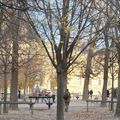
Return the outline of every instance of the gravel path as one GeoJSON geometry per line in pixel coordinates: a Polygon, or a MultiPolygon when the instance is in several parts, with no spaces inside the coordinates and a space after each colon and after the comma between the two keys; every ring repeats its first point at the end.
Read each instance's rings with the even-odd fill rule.
{"type": "MultiPolygon", "coordinates": [[[[114,113],[110,111],[109,111],[108,107],[102,108],[101,109],[100,105],[92,104],[90,107],[89,112],[86,111],[86,103],[81,101],[72,101],[70,105],[69,111],[67,112],[65,112],[64,117],[65,119],[63,120],[120,120],[120,118],[118,119],[119,118],[114,118],[114,113]]],[[[4,114],[0,115],[0,120],[56,120],[56,105],[55,103],[49,111],[47,108],[48,107],[40,104],[35,104],[34,109],[34,113],[31,117],[31,112],[29,108],[27,107],[29,106],[21,106],[20,105],[19,110],[15,111],[11,111],[11,109],[8,114],[4,114]]]]}

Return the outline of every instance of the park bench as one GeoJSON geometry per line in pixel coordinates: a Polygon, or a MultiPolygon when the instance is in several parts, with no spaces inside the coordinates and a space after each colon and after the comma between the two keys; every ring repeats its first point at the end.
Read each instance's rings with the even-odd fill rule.
{"type": "Polygon", "coordinates": [[[43,102],[47,103],[45,104],[48,105],[48,109],[50,109],[52,104],[53,104],[53,101],[51,99],[54,97],[50,96],[29,96],[30,101],[32,102],[33,99],[37,100],[41,99],[45,101],[43,102]]]}
{"type": "MultiPolygon", "coordinates": [[[[87,107],[87,113],[89,110],[89,103],[101,103],[103,101],[101,100],[94,100],[88,99],[87,101],[86,99],[87,107]]],[[[111,100],[107,100],[104,102],[109,104],[109,111],[110,109],[111,100]]],[[[113,101],[113,105],[115,103],[117,103],[117,101],[113,101]]]]}
{"type": "Polygon", "coordinates": [[[28,104],[30,107],[31,111],[31,115],[33,115],[33,104],[34,106],[35,102],[30,102],[32,101],[28,102],[20,101],[16,102],[8,101],[4,102],[6,101],[0,101],[0,114],[2,114],[2,103],[3,105],[6,104],[7,106],[7,112],[8,110],[8,105],[13,104],[28,104]]]}

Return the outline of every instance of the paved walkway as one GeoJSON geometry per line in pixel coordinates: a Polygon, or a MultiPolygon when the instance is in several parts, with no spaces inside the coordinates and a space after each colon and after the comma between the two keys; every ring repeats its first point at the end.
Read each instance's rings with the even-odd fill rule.
{"type": "MultiPolygon", "coordinates": [[[[114,118],[114,113],[110,111],[109,111],[108,107],[102,108],[101,109],[100,105],[95,103],[91,104],[89,111],[90,110],[88,113],[86,110],[86,102],[84,102],[79,100],[75,100],[70,103],[69,111],[67,112],[65,112],[65,119],[63,120],[120,120],[120,119],[114,118]]],[[[19,106],[19,110],[15,111],[11,111],[11,109],[8,114],[0,115],[0,120],[56,120],[56,104],[52,105],[51,109],[49,110],[47,109],[47,105],[43,104],[35,104],[34,109],[34,113],[31,117],[29,106],[25,105],[21,105],[19,106]]]]}

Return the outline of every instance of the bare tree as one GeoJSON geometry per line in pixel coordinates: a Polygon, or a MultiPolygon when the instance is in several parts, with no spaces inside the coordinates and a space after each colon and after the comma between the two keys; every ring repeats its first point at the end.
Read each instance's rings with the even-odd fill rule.
{"type": "MultiPolygon", "coordinates": [[[[19,35],[20,21],[21,20],[17,18],[21,18],[21,11],[12,10],[11,13],[12,11],[12,16],[10,16],[11,20],[11,27],[10,25],[11,32],[11,36],[13,44],[12,47],[12,73],[11,86],[11,90],[10,88],[11,92],[10,97],[10,101],[18,101],[18,94],[17,96],[18,90],[18,54],[19,44],[18,46],[19,35]]],[[[18,109],[18,105],[16,104],[12,104],[11,107],[11,109],[18,109]]]]}
{"type": "Polygon", "coordinates": [[[89,48],[89,50],[88,54],[86,67],[85,72],[85,80],[84,84],[83,97],[82,99],[84,100],[88,99],[88,94],[89,90],[88,85],[89,85],[89,81],[91,73],[91,67],[93,55],[93,50],[95,45],[93,44],[91,44],[89,48]]]}
{"type": "Polygon", "coordinates": [[[118,67],[119,65],[118,72],[118,92],[117,103],[115,115],[118,117],[120,117],[120,108],[119,110],[120,106],[120,43],[119,45],[120,42],[118,32],[120,32],[116,26],[115,29],[115,34],[117,42],[116,40],[115,44],[116,42],[116,46],[118,54],[118,67]]]}
{"type": "Polygon", "coordinates": [[[104,80],[102,94],[102,106],[105,106],[106,105],[106,101],[105,103],[107,96],[107,90],[108,76],[108,70],[109,56],[109,44],[106,32],[105,34],[105,45],[106,47],[105,52],[104,65],[104,79],[102,80],[104,80]]]}
{"type": "MultiPolygon", "coordinates": [[[[109,10],[109,14],[107,14],[107,16],[109,20],[109,29],[113,30],[111,29],[113,29],[114,32],[110,35],[112,36],[110,36],[115,44],[117,51],[118,67],[119,65],[118,72],[118,91],[120,91],[120,41],[119,37],[120,29],[120,21],[119,23],[120,16],[119,18],[120,14],[120,1],[116,0],[117,1],[113,0],[114,1],[110,0],[107,0],[109,10]]],[[[119,117],[120,115],[120,92],[118,92],[117,103],[115,115],[119,117]]]]}
{"type": "MultiPolygon", "coordinates": [[[[3,17],[4,12],[3,9],[1,9],[0,14],[0,56],[1,68],[0,72],[1,70],[1,74],[3,74],[4,86],[4,92],[3,90],[4,94],[3,93],[4,97],[4,100],[6,103],[7,99],[7,95],[8,81],[7,76],[10,71],[10,60],[11,56],[10,52],[11,50],[9,38],[10,37],[9,34],[7,36],[6,33],[8,30],[8,28],[6,22],[4,20],[4,15],[3,17]]],[[[6,104],[4,104],[3,111],[5,113],[7,112],[7,108],[6,104]]]]}
{"type": "MultiPolygon", "coordinates": [[[[90,14],[92,11],[91,7],[93,3],[93,1],[81,1],[73,0],[75,1],[67,0],[59,0],[61,1],[55,0],[51,2],[46,0],[47,1],[35,1],[31,4],[31,3],[25,1],[21,1],[21,4],[28,7],[30,11],[26,11],[25,13],[29,21],[29,22],[35,31],[42,43],[45,49],[48,56],[56,70],[57,76],[57,120],[64,120],[63,103],[63,97],[64,89],[67,88],[67,72],[70,66],[72,65],[82,52],[91,42],[87,43],[87,44],[82,51],[79,51],[75,56],[73,53],[76,44],[86,36],[86,40],[89,33],[87,30],[90,25],[89,21],[90,19],[90,14]],[[28,6],[30,5],[36,5],[31,8],[28,6]],[[49,48],[48,46],[48,42],[50,46],[49,48]],[[35,14],[31,14],[34,13],[35,11],[35,14]]],[[[94,35],[97,32],[95,31],[94,35]]]]}

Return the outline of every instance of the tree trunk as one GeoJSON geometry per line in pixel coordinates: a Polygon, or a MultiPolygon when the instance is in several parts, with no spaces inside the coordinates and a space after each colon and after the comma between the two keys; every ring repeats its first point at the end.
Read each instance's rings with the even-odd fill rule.
{"type": "Polygon", "coordinates": [[[24,87],[24,101],[26,101],[26,97],[25,99],[26,93],[27,85],[28,77],[27,79],[27,74],[25,74],[25,78],[24,87]]]}
{"type": "MultiPolygon", "coordinates": [[[[24,101],[26,101],[25,97],[26,95],[27,88],[28,80],[29,66],[29,61],[27,64],[26,62],[25,70],[25,74],[24,72],[25,77],[24,88],[24,101]]],[[[30,59],[29,54],[30,56],[30,50],[28,56],[28,61],[30,59]]]]}
{"type": "MultiPolygon", "coordinates": [[[[4,102],[8,101],[7,100],[7,70],[5,65],[4,78],[4,102]]],[[[8,105],[4,104],[3,111],[5,113],[7,113],[7,106],[8,105]]]]}
{"type": "MultiPolygon", "coordinates": [[[[87,75],[85,75],[84,85],[83,92],[83,96],[82,100],[87,100],[88,99],[88,95],[89,87],[88,89],[89,83],[89,78],[90,76],[89,71],[87,75]]],[[[85,71],[85,73],[86,73],[86,72],[85,71]]]]}
{"type": "Polygon", "coordinates": [[[63,74],[64,86],[64,92],[67,88],[68,81],[67,78],[67,74],[66,70],[63,74]]]}
{"type": "Polygon", "coordinates": [[[86,100],[88,99],[89,83],[90,75],[91,70],[91,66],[93,54],[93,50],[94,44],[91,44],[90,47],[87,59],[87,63],[85,73],[84,87],[83,90],[83,98],[81,99],[86,100]]]}
{"type": "MultiPolygon", "coordinates": [[[[18,41],[15,39],[13,39],[13,49],[12,64],[12,75],[11,86],[11,90],[10,101],[12,101],[17,102],[18,100],[18,94],[17,96],[18,90],[18,41]]],[[[15,105],[11,105],[12,110],[13,109],[17,109],[18,107],[16,103],[15,105]]]]}
{"type": "Polygon", "coordinates": [[[63,99],[64,91],[65,87],[64,89],[65,85],[67,87],[65,84],[65,81],[68,81],[64,79],[66,79],[66,74],[65,69],[64,71],[61,67],[59,70],[61,71],[57,71],[57,82],[58,80],[57,85],[57,120],[64,120],[64,103],[63,99]]]}
{"type": "MultiPolygon", "coordinates": [[[[116,46],[118,54],[118,64],[119,68],[118,75],[118,92],[117,103],[116,107],[115,116],[120,117],[120,44],[118,44],[116,43],[116,46]]],[[[119,37],[117,28],[115,28],[115,31],[116,37],[118,41],[118,43],[119,43],[119,37]]]]}
{"type": "Polygon", "coordinates": [[[118,92],[117,103],[116,107],[115,116],[120,117],[120,49],[119,47],[119,51],[118,55],[119,53],[118,63],[119,67],[118,76],[118,92]]]}
{"type": "MultiPolygon", "coordinates": [[[[12,101],[17,102],[18,100],[18,41],[19,37],[18,39],[19,34],[19,30],[20,20],[16,19],[18,18],[14,18],[13,19],[15,23],[12,27],[12,34],[13,46],[12,61],[12,73],[11,88],[10,101],[12,101]]],[[[14,105],[13,103],[11,106],[11,109],[18,109],[18,105],[16,104],[14,105]]],[[[21,18],[21,12],[19,11],[16,13],[18,17],[19,18],[21,18]]]]}
{"type": "Polygon", "coordinates": [[[26,101],[25,96],[26,96],[26,92],[28,79],[28,64],[25,69],[26,69],[24,74],[25,76],[24,89],[24,101],[26,101]]]}
{"type": "Polygon", "coordinates": [[[109,59],[108,61],[109,55],[109,45],[107,35],[105,35],[105,43],[106,47],[105,52],[104,65],[104,79],[102,80],[104,80],[103,84],[102,95],[102,101],[101,106],[104,106],[102,107],[106,106],[106,101],[107,93],[107,89],[108,75],[108,67],[109,59]]]}
{"type": "Polygon", "coordinates": [[[114,87],[114,68],[113,70],[114,64],[112,63],[111,73],[112,81],[112,86],[111,99],[111,106],[110,110],[113,111],[114,109],[114,107],[113,104],[114,106],[113,101],[114,87]]]}

